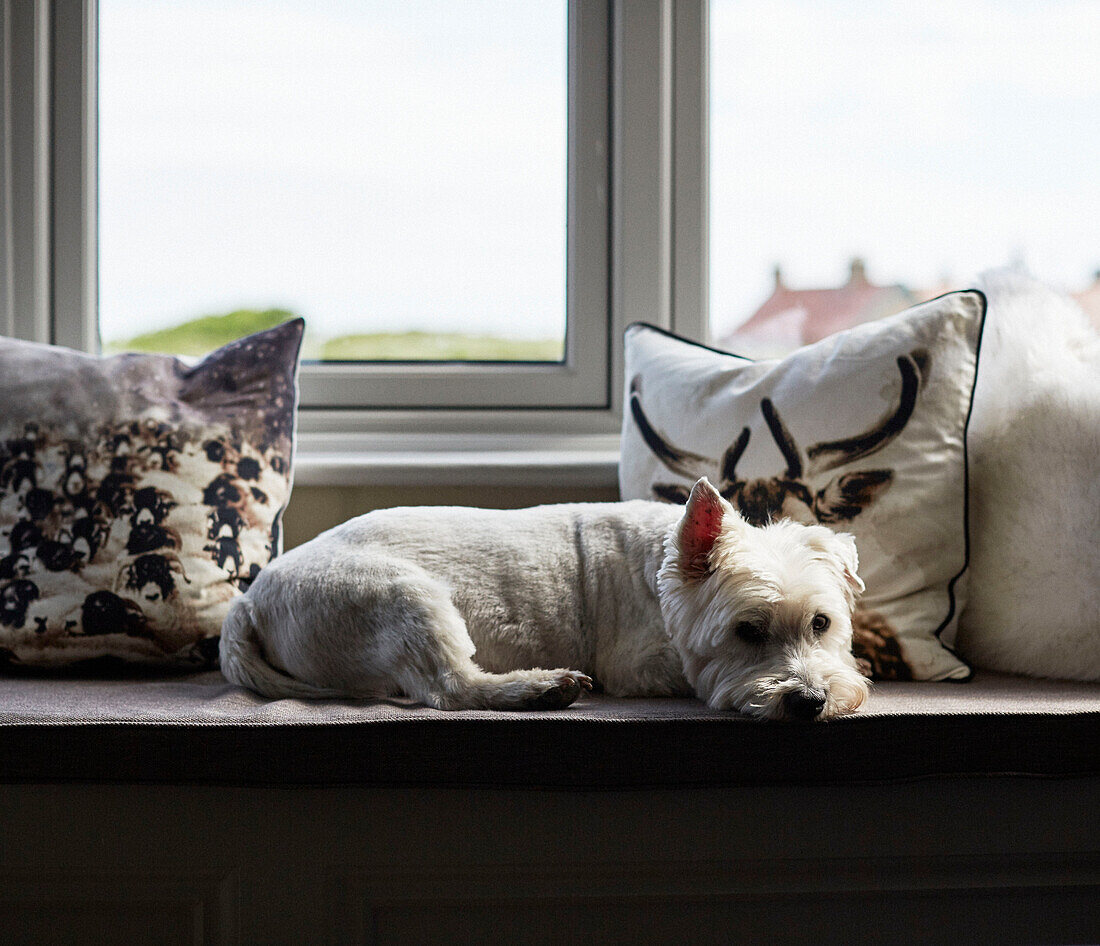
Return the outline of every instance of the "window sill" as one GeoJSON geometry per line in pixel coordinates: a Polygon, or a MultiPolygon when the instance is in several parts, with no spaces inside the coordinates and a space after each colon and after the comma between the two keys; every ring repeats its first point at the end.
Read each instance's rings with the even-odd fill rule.
{"type": "Polygon", "coordinates": [[[619,439],[617,434],[548,435],[386,434],[311,435],[300,434],[295,463],[295,484],[307,486],[487,485],[496,486],[534,485],[614,488],[618,481],[619,439]]]}

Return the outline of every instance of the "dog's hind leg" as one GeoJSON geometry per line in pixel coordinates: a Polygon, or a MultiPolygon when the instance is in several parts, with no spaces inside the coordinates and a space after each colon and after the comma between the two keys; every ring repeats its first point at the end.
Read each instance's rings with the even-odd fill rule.
{"type": "Polygon", "coordinates": [[[463,618],[453,603],[447,588],[433,579],[426,577],[406,583],[400,635],[386,635],[397,651],[386,655],[394,679],[406,695],[439,709],[554,709],[566,707],[593,685],[586,674],[568,669],[519,669],[502,673],[490,673],[478,666],[473,659],[475,648],[463,618]]]}

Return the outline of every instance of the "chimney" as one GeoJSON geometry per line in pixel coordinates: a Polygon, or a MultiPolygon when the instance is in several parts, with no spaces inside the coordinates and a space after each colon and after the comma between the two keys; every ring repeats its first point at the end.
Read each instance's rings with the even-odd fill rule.
{"type": "Polygon", "coordinates": [[[777,292],[786,288],[783,279],[781,267],[777,264],[774,268],[774,291],[777,292]]]}
{"type": "Polygon", "coordinates": [[[850,273],[848,285],[863,285],[867,283],[865,264],[864,259],[857,257],[853,257],[850,263],[850,273]]]}

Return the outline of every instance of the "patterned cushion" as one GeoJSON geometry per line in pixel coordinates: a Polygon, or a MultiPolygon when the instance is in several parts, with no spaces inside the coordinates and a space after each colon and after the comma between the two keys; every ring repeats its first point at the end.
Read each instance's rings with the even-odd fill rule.
{"type": "Polygon", "coordinates": [[[104,359],[57,347],[0,338],[0,539],[0,658],[24,664],[60,664],[105,656],[146,663],[204,665],[217,660],[217,636],[229,603],[280,549],[280,521],[290,495],[297,363],[304,322],[296,320],[227,345],[193,366],[167,355],[125,354],[104,359]]]}
{"type": "Polygon", "coordinates": [[[951,293],[890,318],[862,325],[773,361],[754,361],[692,343],[646,325],[631,326],[626,335],[626,385],[620,480],[622,499],[654,498],[683,503],[694,479],[706,474],[746,517],[757,523],[784,516],[822,524],[855,535],[866,589],[855,623],[855,650],[880,679],[966,679],[971,670],[950,651],[964,598],[968,548],[966,497],[966,430],[973,394],[986,303],[980,292],[951,293]]]}

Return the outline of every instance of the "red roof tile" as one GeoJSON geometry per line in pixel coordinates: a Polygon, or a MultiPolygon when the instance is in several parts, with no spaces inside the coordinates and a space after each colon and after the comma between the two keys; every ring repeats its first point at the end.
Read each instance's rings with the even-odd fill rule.
{"type": "Polygon", "coordinates": [[[776,271],[776,287],[772,294],[743,325],[717,342],[720,347],[755,349],[757,355],[779,355],[802,345],[812,343],[851,326],[895,313],[919,301],[914,294],[901,285],[879,286],[867,280],[861,260],[852,260],[849,282],[840,288],[817,289],[791,289],[783,284],[781,273],[776,271]]]}

